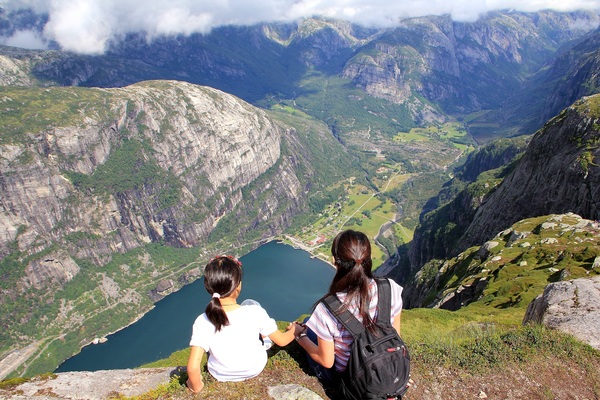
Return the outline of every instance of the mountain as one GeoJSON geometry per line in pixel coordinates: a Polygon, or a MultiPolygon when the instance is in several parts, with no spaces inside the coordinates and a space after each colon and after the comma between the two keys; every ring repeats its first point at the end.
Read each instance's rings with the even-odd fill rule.
{"type": "MultiPolygon", "coordinates": [[[[359,117],[354,124],[345,120],[351,118],[315,104],[324,88],[341,92],[335,100],[352,109],[358,100],[354,88],[371,99],[359,105],[381,117],[380,126],[371,124],[371,131],[381,131],[384,136],[421,124],[438,123],[449,118],[462,118],[471,113],[485,112],[488,119],[498,110],[513,104],[512,95],[525,87],[529,93],[545,83],[531,80],[547,68],[547,61],[600,24],[598,13],[581,11],[568,13],[543,11],[536,13],[504,12],[489,13],[474,23],[454,22],[448,16],[402,19],[396,28],[370,29],[337,20],[310,18],[287,24],[265,24],[248,27],[220,27],[209,34],[158,38],[149,43],[143,34],[132,34],[115,44],[103,56],[84,56],[57,51],[33,52],[21,56],[21,60],[30,64],[30,73],[42,82],[66,85],[117,87],[152,79],[176,79],[217,88],[262,106],[292,100],[307,113],[325,121],[351,139],[356,132],[369,128],[359,117]],[[339,77],[345,85],[331,85],[339,77]]],[[[490,121],[479,115],[472,123],[467,120],[473,135],[481,141],[514,131],[495,120],[490,121]]],[[[528,115],[512,115],[520,121],[533,118],[547,100],[533,97],[527,100],[539,109],[527,107],[528,115]]],[[[0,15],[8,26],[15,23],[6,15],[0,15]]],[[[6,48],[0,53],[12,59],[11,50],[6,48]]],[[[538,123],[538,127],[554,115],[545,115],[538,123]]],[[[558,112],[573,100],[556,109],[547,110],[558,112]]],[[[32,21],[27,27],[36,28],[32,21]]]]}
{"type": "Polygon", "coordinates": [[[529,78],[525,84],[510,97],[501,110],[489,113],[478,119],[480,123],[493,122],[508,126],[513,131],[519,134],[529,134],[540,128],[544,123],[580,98],[598,93],[599,84],[598,77],[600,54],[600,30],[595,30],[560,47],[557,52],[544,63],[540,69],[529,78]]]}
{"type": "Polygon", "coordinates": [[[476,301],[480,308],[484,306],[497,309],[514,307],[523,310],[542,292],[548,283],[592,276],[599,274],[600,250],[600,226],[598,222],[582,218],[575,213],[545,215],[521,220],[497,234],[481,246],[473,246],[455,257],[442,260],[431,260],[420,269],[406,289],[407,307],[430,307],[457,310],[476,301]]]}
{"type": "MultiPolygon", "coordinates": [[[[424,217],[415,231],[414,238],[408,253],[410,263],[408,272],[405,265],[402,277],[408,280],[417,271],[415,279],[421,283],[408,285],[406,297],[412,306],[422,306],[425,298],[422,287],[432,285],[427,279],[432,279],[431,269],[440,268],[440,263],[432,260],[451,259],[472,246],[479,246],[518,221],[539,216],[572,212],[592,221],[600,220],[600,163],[600,132],[598,128],[600,119],[600,94],[579,100],[545,125],[542,129],[533,136],[522,155],[506,167],[480,174],[475,182],[470,184],[450,201],[424,217]]],[[[511,154],[520,153],[511,149],[511,154]]]]}
{"type": "Polygon", "coordinates": [[[600,116],[600,96],[596,95],[579,100],[547,123],[531,140],[525,153],[515,168],[482,203],[469,227],[458,242],[458,248],[466,248],[489,238],[492,232],[496,232],[518,220],[538,215],[558,213],[570,211],[592,220],[600,220],[600,168],[598,164],[600,153],[600,133],[598,129],[598,123],[600,116]]]}
{"type": "Polygon", "coordinates": [[[2,132],[0,139],[0,185],[2,193],[0,217],[1,325],[2,348],[47,337],[61,336],[64,342],[51,345],[53,358],[44,362],[51,369],[94,337],[122,327],[151,306],[151,302],[198,276],[198,257],[246,246],[246,251],[279,234],[308,209],[308,194],[323,189],[354,172],[350,156],[321,123],[288,115],[267,112],[216,89],[175,81],[151,81],[114,89],[67,87],[36,88],[0,87],[2,132]]]}

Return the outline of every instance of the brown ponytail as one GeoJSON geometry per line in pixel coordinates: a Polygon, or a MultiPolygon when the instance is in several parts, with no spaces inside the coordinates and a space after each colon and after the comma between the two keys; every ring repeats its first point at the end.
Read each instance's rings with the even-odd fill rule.
{"type": "Polygon", "coordinates": [[[338,292],[346,293],[343,305],[346,309],[353,301],[357,301],[359,308],[359,314],[362,319],[364,326],[369,329],[373,328],[374,323],[369,313],[370,296],[368,287],[370,279],[373,278],[372,271],[371,246],[368,238],[364,233],[351,230],[347,230],[340,233],[334,238],[331,249],[336,269],[336,273],[330,286],[328,294],[334,294],[338,292]]]}

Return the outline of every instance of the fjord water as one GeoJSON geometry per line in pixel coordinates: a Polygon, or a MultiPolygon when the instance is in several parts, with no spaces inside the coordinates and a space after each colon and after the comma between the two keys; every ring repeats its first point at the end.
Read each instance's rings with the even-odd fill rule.
{"type": "MultiPolygon", "coordinates": [[[[155,307],[135,323],[113,335],[109,335],[107,343],[85,346],[82,351],[59,366],[57,372],[134,368],[146,363],[165,358],[174,352],[188,346],[193,322],[197,316],[203,312],[209,299],[201,278],[156,303],[155,307]]],[[[312,304],[325,293],[334,274],[334,269],[326,263],[318,259],[310,257],[308,253],[278,242],[270,242],[241,257],[244,273],[242,291],[238,300],[253,299],[259,302],[275,320],[291,321],[310,311],[312,304]]]]}

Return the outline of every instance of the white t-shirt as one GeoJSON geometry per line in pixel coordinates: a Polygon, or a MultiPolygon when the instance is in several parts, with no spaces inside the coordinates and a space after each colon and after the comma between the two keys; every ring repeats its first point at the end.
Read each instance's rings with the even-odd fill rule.
{"type": "MultiPolygon", "coordinates": [[[[332,315],[321,301],[316,307],[306,324],[317,336],[326,341],[334,341],[335,362],[334,364],[337,371],[341,372],[345,370],[350,354],[350,347],[353,341],[351,333],[346,330],[333,314],[332,315]]],[[[401,297],[403,288],[394,281],[389,279],[391,288],[391,304],[390,323],[392,323],[394,318],[401,312],[403,303],[401,297]]],[[[377,307],[378,297],[376,281],[372,279],[369,283],[369,291],[371,298],[369,306],[369,313],[372,319],[377,319],[377,307]]],[[[358,304],[354,303],[349,305],[349,311],[362,322],[361,318],[358,314],[358,304]]],[[[336,293],[339,299],[342,303],[346,297],[346,293],[336,293]]]]}
{"type": "Polygon", "coordinates": [[[267,359],[266,351],[259,339],[259,334],[267,336],[278,330],[275,320],[269,317],[266,311],[258,305],[246,305],[226,313],[230,324],[222,327],[217,333],[213,324],[209,321],[203,312],[194,322],[190,346],[199,346],[209,354],[207,366],[212,376],[219,381],[241,381],[258,375],[266,365],[267,359]]]}

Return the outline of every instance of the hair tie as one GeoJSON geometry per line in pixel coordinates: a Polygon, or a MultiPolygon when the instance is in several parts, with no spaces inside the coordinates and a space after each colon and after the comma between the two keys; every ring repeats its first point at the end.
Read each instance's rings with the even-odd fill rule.
{"type": "Polygon", "coordinates": [[[221,297],[219,293],[216,292],[212,294],[212,298],[220,299],[219,298],[221,297]]]}
{"type": "Polygon", "coordinates": [[[356,259],[354,260],[355,264],[360,264],[358,265],[362,264],[363,260],[361,259],[356,259]]]}

